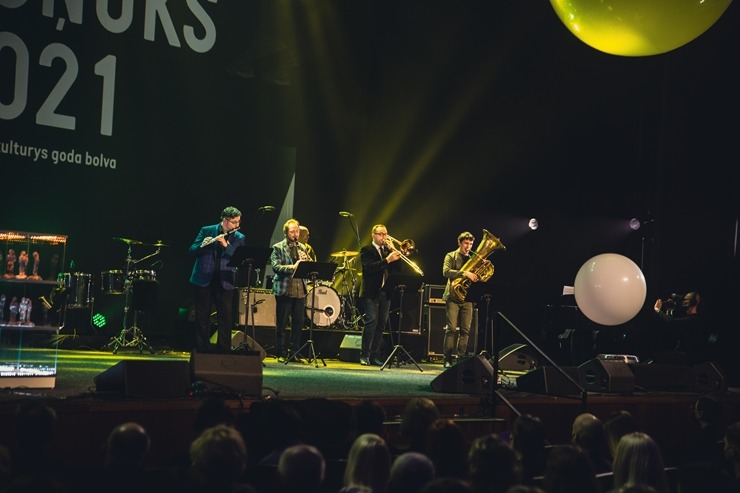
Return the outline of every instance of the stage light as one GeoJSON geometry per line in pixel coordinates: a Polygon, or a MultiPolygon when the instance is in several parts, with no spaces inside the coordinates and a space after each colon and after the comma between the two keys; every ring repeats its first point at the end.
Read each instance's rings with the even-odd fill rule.
{"type": "Polygon", "coordinates": [[[107,322],[106,318],[103,314],[99,313],[95,313],[92,318],[92,322],[94,326],[98,328],[102,328],[106,326],[107,322]]]}
{"type": "Polygon", "coordinates": [[[528,225],[531,230],[537,230],[539,225],[538,222],[539,221],[535,218],[531,218],[529,221],[528,225]]]}
{"type": "Polygon", "coordinates": [[[640,220],[636,218],[632,218],[629,223],[630,230],[631,229],[635,231],[640,229],[641,225],[641,224],[640,220]]]}

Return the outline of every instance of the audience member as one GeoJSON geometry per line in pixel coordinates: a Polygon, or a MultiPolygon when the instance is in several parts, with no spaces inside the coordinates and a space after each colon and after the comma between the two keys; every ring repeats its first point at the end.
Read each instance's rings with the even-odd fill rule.
{"type": "Polygon", "coordinates": [[[352,428],[353,409],[351,405],[341,400],[332,400],[325,398],[307,398],[291,402],[301,417],[303,425],[303,441],[318,448],[326,460],[337,460],[346,458],[354,438],[352,428]]]}
{"type": "Polygon", "coordinates": [[[390,472],[389,489],[390,493],[416,493],[429,482],[435,478],[435,467],[431,460],[424,454],[417,452],[406,452],[395,459],[392,464],[390,472]]]}
{"type": "Polygon", "coordinates": [[[699,461],[703,462],[707,461],[723,466],[725,462],[722,443],[723,435],[719,422],[722,416],[722,406],[718,399],[707,395],[699,398],[692,407],[693,416],[700,426],[698,434],[683,447],[680,456],[680,463],[694,462],[699,461]]]}
{"type": "Polygon", "coordinates": [[[467,481],[451,477],[439,477],[427,483],[418,493],[473,493],[473,489],[467,481]]]}
{"type": "Polygon", "coordinates": [[[476,438],[471,444],[468,455],[469,473],[469,480],[474,493],[504,493],[512,486],[521,483],[521,475],[515,451],[495,434],[489,434],[476,438]]]}
{"type": "Polygon", "coordinates": [[[147,432],[140,424],[133,422],[126,422],[114,428],[109,435],[106,445],[105,464],[106,468],[123,472],[128,471],[140,470],[144,467],[146,458],[151,444],[150,438],[147,432]]]}
{"type": "Polygon", "coordinates": [[[544,488],[547,493],[601,493],[602,489],[597,481],[593,466],[585,451],[575,445],[568,444],[555,446],[551,449],[548,455],[543,483],[544,488]]]}
{"type": "Polygon", "coordinates": [[[544,474],[547,456],[546,449],[545,427],[540,418],[527,414],[523,414],[516,418],[513,425],[511,443],[513,448],[517,454],[518,463],[522,472],[522,481],[526,484],[532,484],[535,478],[544,474]]]}
{"type": "Polygon", "coordinates": [[[576,417],[572,426],[572,442],[585,451],[592,463],[595,473],[611,472],[612,468],[611,462],[605,456],[606,450],[606,446],[603,423],[595,415],[588,413],[583,413],[576,417]]]}
{"type": "Polygon", "coordinates": [[[14,478],[25,475],[36,476],[47,476],[62,477],[64,467],[51,452],[49,448],[56,434],[57,415],[54,408],[39,400],[27,400],[18,405],[15,415],[16,437],[15,447],[11,452],[14,478]]]}
{"type": "Polygon", "coordinates": [[[450,419],[440,418],[433,422],[427,431],[425,453],[433,462],[437,477],[452,477],[463,479],[467,479],[467,452],[469,448],[462,430],[459,425],[450,419]]]}
{"type": "Polygon", "coordinates": [[[281,454],[287,447],[303,443],[303,421],[300,415],[292,403],[279,400],[268,401],[261,410],[257,419],[259,428],[260,436],[257,440],[269,449],[267,453],[263,455],[259,461],[259,465],[277,466],[281,454]]]}
{"type": "Polygon", "coordinates": [[[354,407],[355,431],[355,437],[367,433],[374,433],[382,437],[385,433],[384,424],[386,417],[384,408],[375,400],[366,399],[361,401],[358,405],[354,407]]]}
{"type": "Polygon", "coordinates": [[[651,486],[661,493],[670,493],[661,451],[655,441],[647,434],[640,432],[633,432],[622,437],[618,445],[614,459],[613,472],[614,490],[627,486],[643,484],[651,486]]]}
{"type": "Polygon", "coordinates": [[[278,482],[281,493],[319,493],[322,489],[325,476],[326,465],[323,455],[316,447],[305,444],[300,444],[286,448],[280,456],[278,467],[278,482]]]}
{"type": "Polygon", "coordinates": [[[709,462],[694,462],[680,465],[677,472],[676,493],[704,493],[708,492],[717,493],[729,492],[738,490],[733,490],[731,479],[728,473],[715,463],[709,462]]]}
{"type": "Polygon", "coordinates": [[[388,489],[391,465],[391,456],[389,448],[385,441],[380,436],[373,434],[363,434],[356,438],[349,452],[344,477],[344,484],[339,493],[385,493],[388,489]]]}
{"type": "Polygon", "coordinates": [[[398,454],[408,451],[424,452],[426,445],[426,434],[429,427],[434,421],[440,417],[440,413],[435,403],[431,399],[424,397],[413,397],[406,404],[399,427],[399,435],[403,443],[397,446],[395,452],[398,454]]]}
{"type": "Polygon", "coordinates": [[[190,481],[186,487],[193,491],[206,492],[255,493],[254,488],[240,480],[246,468],[247,462],[247,451],[246,446],[240,433],[232,427],[222,424],[207,429],[197,438],[193,442],[190,447],[191,467],[190,481]]]}
{"type": "Polygon", "coordinates": [[[640,431],[637,421],[632,414],[625,410],[620,410],[610,414],[604,424],[604,430],[609,454],[612,461],[616,453],[617,446],[621,437],[629,433],[640,431]]]}

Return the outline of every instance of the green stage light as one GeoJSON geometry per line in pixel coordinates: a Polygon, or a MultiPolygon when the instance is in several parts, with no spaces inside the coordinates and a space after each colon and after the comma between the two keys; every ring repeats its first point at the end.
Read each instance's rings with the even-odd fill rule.
{"type": "Polygon", "coordinates": [[[93,325],[98,328],[103,328],[107,323],[106,317],[102,314],[101,313],[97,313],[93,315],[92,320],[93,325]]]}

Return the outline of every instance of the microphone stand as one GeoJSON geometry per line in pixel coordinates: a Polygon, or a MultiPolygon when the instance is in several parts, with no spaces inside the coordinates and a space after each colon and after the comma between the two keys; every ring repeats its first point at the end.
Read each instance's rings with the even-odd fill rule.
{"type": "MultiPolygon", "coordinates": [[[[484,294],[481,299],[486,302],[486,319],[484,329],[484,345],[483,350],[478,354],[487,358],[489,358],[489,354],[487,350],[487,345],[488,341],[490,321],[489,314],[489,309],[491,298],[491,294],[484,294]]],[[[490,332],[491,336],[491,347],[493,352],[494,341],[493,340],[493,331],[491,328],[490,332]]]]}
{"type": "MultiPolygon", "coordinates": [[[[358,247],[360,250],[362,246],[358,228],[357,225],[356,220],[353,221],[354,215],[355,214],[347,213],[346,217],[348,218],[352,229],[355,234],[356,240],[358,247]]],[[[340,215],[344,216],[344,213],[340,213],[340,215]]]]}

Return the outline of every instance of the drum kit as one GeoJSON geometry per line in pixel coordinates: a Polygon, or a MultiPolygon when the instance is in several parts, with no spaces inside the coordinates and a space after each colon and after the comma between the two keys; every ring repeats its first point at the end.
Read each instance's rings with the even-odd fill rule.
{"type": "Polygon", "coordinates": [[[306,313],[307,321],[310,322],[313,315],[313,322],[316,326],[326,328],[336,328],[344,330],[361,330],[360,323],[362,319],[355,301],[358,295],[362,277],[361,267],[357,261],[358,252],[343,250],[329,254],[337,265],[332,281],[318,282],[315,288],[310,285],[306,299],[306,313]],[[316,310],[312,310],[313,303],[315,299],[316,310]]]}
{"type": "Polygon", "coordinates": [[[155,270],[137,269],[136,266],[159,254],[162,247],[169,246],[161,241],[153,243],[145,243],[141,241],[125,238],[113,237],[114,240],[122,242],[127,245],[127,256],[125,262],[125,270],[110,270],[101,272],[101,291],[106,294],[115,295],[125,295],[123,326],[121,332],[107,343],[105,347],[111,347],[115,355],[121,347],[133,347],[138,349],[141,354],[146,347],[152,354],[154,351],[142,331],[137,325],[139,312],[154,310],[156,302],[157,282],[157,274],[155,270]],[[132,258],[132,249],[134,245],[156,247],[156,251],[139,259],[132,258]],[[132,308],[134,312],[133,324],[129,325],[128,315],[132,308]]]}

